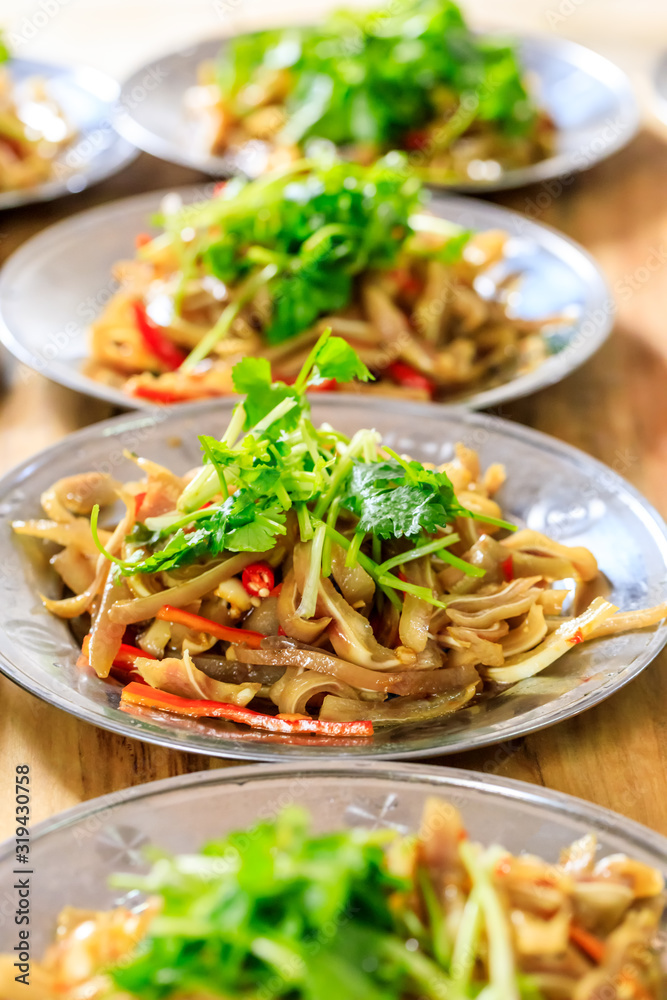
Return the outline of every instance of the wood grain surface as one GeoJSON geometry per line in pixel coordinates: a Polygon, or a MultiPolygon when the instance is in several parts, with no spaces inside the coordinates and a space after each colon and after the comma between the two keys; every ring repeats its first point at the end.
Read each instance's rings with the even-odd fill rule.
{"type": "MultiPolygon", "coordinates": [[[[599,260],[614,291],[618,307],[616,328],[606,346],[586,365],[557,386],[500,410],[500,415],[536,427],[574,445],[611,465],[642,491],[664,516],[667,510],[667,135],[656,126],[655,132],[644,131],[628,149],[561,187],[525,189],[496,200],[550,223],[581,242],[599,260]]],[[[468,767],[549,786],[608,807],[667,835],[667,656],[663,655],[632,683],[597,708],[546,731],[493,748],[432,761],[468,767]]],[[[41,702],[0,677],[0,773],[8,788],[0,787],[0,839],[11,835],[9,783],[16,763],[31,764],[35,822],[89,798],[140,783],[190,771],[229,766],[228,762],[154,747],[96,729],[41,702]]],[[[0,472],[78,427],[110,415],[110,408],[50,383],[4,358],[5,383],[0,394],[0,472]]],[[[3,258],[35,231],[71,213],[126,194],[199,180],[198,174],[142,156],[133,165],[107,183],[77,197],[5,213],[0,221],[0,254],[3,258]]]]}

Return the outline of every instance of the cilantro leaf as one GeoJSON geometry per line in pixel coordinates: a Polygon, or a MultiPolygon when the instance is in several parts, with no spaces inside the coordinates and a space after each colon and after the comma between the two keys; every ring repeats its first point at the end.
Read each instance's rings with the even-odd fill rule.
{"type": "Polygon", "coordinates": [[[476,118],[493,123],[499,132],[509,135],[524,135],[534,127],[537,113],[525,87],[515,45],[473,33],[467,25],[458,6],[449,0],[396,0],[378,16],[378,10],[334,12],[321,26],[261,32],[235,39],[218,61],[218,81],[227,102],[243,111],[242,91],[275,67],[289,67],[290,90],[286,102],[288,121],[281,138],[299,144],[311,137],[325,139],[339,146],[363,143],[386,149],[401,148],[409,131],[423,128],[442,116],[442,93],[456,100],[471,95],[477,98],[476,118]]]}
{"type": "Polygon", "coordinates": [[[312,384],[317,381],[333,379],[341,384],[355,380],[366,381],[373,378],[369,370],[349,343],[344,338],[329,336],[318,341],[317,350],[312,358],[312,372],[308,378],[308,383],[312,384]]]}
{"type": "MultiPolygon", "coordinates": [[[[246,429],[254,426],[271,412],[279,403],[288,398],[298,398],[294,390],[282,382],[272,382],[270,363],[264,358],[246,357],[234,366],[232,373],[234,387],[237,392],[246,396],[243,404],[246,414],[246,429]]],[[[295,414],[289,419],[290,424],[295,424],[295,414]]]]}
{"type": "Polygon", "coordinates": [[[359,516],[358,531],[366,533],[371,532],[381,539],[402,538],[416,539],[422,533],[430,534],[450,523],[458,516],[469,513],[458,503],[451,483],[446,474],[425,469],[420,463],[390,460],[374,463],[366,463],[355,460],[342,505],[359,516]]]}

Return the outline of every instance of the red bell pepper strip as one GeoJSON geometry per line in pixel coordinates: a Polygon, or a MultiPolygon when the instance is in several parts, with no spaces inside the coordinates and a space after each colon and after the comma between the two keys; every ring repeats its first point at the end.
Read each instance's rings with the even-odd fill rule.
{"type": "Polygon", "coordinates": [[[275,580],[272,567],[266,561],[260,561],[247,566],[242,573],[242,584],[248,594],[252,596],[266,597],[269,596],[274,587],[275,580]]]}
{"type": "Polygon", "coordinates": [[[261,641],[266,637],[262,634],[254,631],[222,625],[199,615],[167,605],[158,611],[155,617],[161,620],[183,625],[195,631],[204,632],[221,640],[236,644],[245,644],[251,648],[259,648],[261,641]]]}
{"type": "Polygon", "coordinates": [[[136,324],[146,347],[154,356],[170,370],[177,370],[186,358],[186,354],[173,344],[157,324],[149,318],[142,302],[132,302],[136,324]]]}
{"type": "Polygon", "coordinates": [[[429,396],[433,396],[436,387],[434,382],[426,376],[419,372],[410,365],[400,360],[390,362],[387,368],[393,379],[400,385],[405,387],[423,390],[427,392],[429,396]]]}
{"type": "Polygon", "coordinates": [[[506,582],[510,582],[514,579],[513,562],[512,553],[500,563],[503,577],[506,582]]]}
{"type": "Polygon", "coordinates": [[[154,689],[144,684],[132,682],[122,690],[120,709],[135,705],[159,709],[190,717],[200,717],[221,718],[253,727],[280,733],[311,733],[316,735],[345,737],[354,736],[373,736],[373,726],[370,720],[347,722],[324,721],[307,718],[297,719],[282,718],[268,715],[226,703],[204,700],[191,700],[154,689]]]}
{"type": "Polygon", "coordinates": [[[603,960],[605,952],[605,944],[593,934],[576,924],[570,923],[569,936],[573,943],[577,945],[585,954],[598,964],[603,960]]]}

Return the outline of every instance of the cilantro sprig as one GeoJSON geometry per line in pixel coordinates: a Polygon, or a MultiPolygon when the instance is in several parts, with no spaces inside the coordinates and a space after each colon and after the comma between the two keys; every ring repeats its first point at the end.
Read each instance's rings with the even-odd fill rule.
{"type": "MultiPolygon", "coordinates": [[[[255,308],[267,344],[276,345],[311,327],[317,318],[345,307],[353,297],[355,276],[367,269],[392,267],[412,231],[410,219],[423,201],[419,179],[410,175],[400,154],[394,154],[368,167],[350,163],[303,160],[255,181],[232,180],[212,198],[155,218],[166,230],[157,240],[156,247],[169,246],[179,261],[180,280],[172,301],[178,313],[189,281],[197,274],[213,277],[234,291],[217,321],[182,364],[186,371],[200,363],[226,335],[244,306],[255,308]]],[[[149,256],[156,248],[151,244],[139,252],[149,256]]],[[[460,234],[454,227],[450,235],[456,240],[460,234]]]]}
{"type": "Polygon", "coordinates": [[[199,854],[157,857],[147,876],[127,875],[113,877],[113,886],[143,891],[161,898],[160,912],[152,921],[147,935],[131,957],[110,970],[113,983],[122,992],[146,1000],[160,1000],[169,996],[284,997],[294,1000],[397,1000],[409,994],[435,1000],[451,994],[452,980],[432,954],[428,931],[420,926],[420,947],[406,947],[407,919],[394,903],[412,888],[412,882],[391,873],[385,861],[385,846],[397,837],[392,830],[371,831],[358,828],[317,835],[311,832],[306,814],[294,806],[276,818],[206,845],[199,854]]]}
{"type": "MultiPolygon", "coordinates": [[[[351,439],[328,426],[316,427],[312,422],[307,390],[326,379],[346,383],[355,378],[366,381],[372,376],[350,345],[327,330],[316,343],[293,386],[273,381],[267,359],[247,357],[233,369],[234,386],[245,397],[235,407],[223,439],[201,436],[203,466],[183,490],[175,510],[137,525],[126,539],[125,559],[108,554],[98,536],[96,508],[91,518],[92,533],[100,550],[115,563],[117,573],[128,576],[174,570],[197,561],[207,562],[227,552],[267,552],[277,547],[288,532],[288,517],[294,516],[301,541],[312,541],[311,564],[300,608],[304,618],[314,614],[320,577],[331,574],[331,548],[334,543],[346,550],[346,565],[360,564],[394,605],[401,607],[400,593],[413,594],[436,606],[445,606],[430,589],[407,581],[400,567],[427,554],[477,577],[484,572],[448,551],[460,539],[451,526],[458,518],[477,516],[459,503],[448,475],[404,458],[383,444],[375,430],[360,429],[351,439]]],[[[507,523],[485,515],[482,520],[512,529],[507,523]]]]}
{"type": "Polygon", "coordinates": [[[252,109],[252,84],[278,73],[288,74],[287,122],[277,141],[299,144],[309,139],[325,139],[337,145],[370,144],[381,149],[401,147],[407,133],[442,118],[443,102],[447,108],[453,100],[458,109],[441,131],[437,147],[444,148],[476,121],[492,122],[502,135],[526,135],[535,124],[536,112],[524,85],[516,47],[508,41],[477,35],[467,25],[458,6],[450,0],[396,0],[389,7],[364,11],[337,11],[320,26],[267,31],[237,37],[224,52],[218,64],[218,82],[227,103],[241,118],[252,109]]]}

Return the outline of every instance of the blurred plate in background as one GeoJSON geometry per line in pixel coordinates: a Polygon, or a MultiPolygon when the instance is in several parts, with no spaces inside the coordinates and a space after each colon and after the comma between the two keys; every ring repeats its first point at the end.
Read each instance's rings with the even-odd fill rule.
{"type": "MultiPolygon", "coordinates": [[[[84,803],[31,828],[31,862],[39,877],[39,903],[31,916],[31,946],[38,960],[52,941],[57,915],[66,905],[82,909],[104,909],[141,902],[141,895],[111,888],[107,880],[116,872],[144,873],[150,866],[143,852],[150,844],[172,853],[191,853],[207,842],[267,820],[289,805],[299,806],[311,813],[316,832],[334,832],[345,827],[390,828],[405,833],[418,830],[425,801],[434,795],[457,806],[472,841],[500,844],[515,854],[529,852],[555,864],[563,847],[591,832],[597,836],[600,856],[622,852],[667,874],[667,840],[620,815],[570,796],[526,783],[461,769],[358,763],[354,767],[332,764],[233,768],[183,775],[119,791],[84,803]],[[67,871],[62,860],[75,854],[78,862],[67,871]]],[[[0,876],[7,887],[14,882],[16,843],[7,841],[0,851],[0,876]]]]}
{"type": "Polygon", "coordinates": [[[120,94],[120,87],[116,81],[94,69],[86,67],[64,67],[23,59],[12,59],[8,66],[13,83],[19,94],[29,79],[38,78],[44,82],[47,93],[57,104],[74,134],[71,140],[54,159],[54,178],[37,186],[0,192],[0,210],[30,203],[49,200],[68,194],[75,194],[117,172],[129,163],[137,154],[135,146],[118,134],[111,120],[120,94]]]}
{"type": "MultiPolygon", "coordinates": [[[[555,154],[529,167],[505,171],[496,179],[455,183],[454,187],[461,191],[482,192],[519,187],[587,169],[626,145],[636,133],[639,122],[638,108],[627,76],[609,60],[578,44],[554,37],[526,37],[518,39],[521,61],[531,82],[536,102],[548,112],[557,127],[555,154]]],[[[197,84],[197,68],[203,62],[224,55],[225,40],[213,39],[154,60],[137,70],[123,85],[117,129],[132,143],[155,156],[221,177],[240,172],[252,175],[263,169],[264,156],[248,152],[237,155],[215,156],[207,150],[201,125],[188,111],[184,99],[187,89],[197,84]],[[157,81],[148,90],[147,81],[157,81]]]]}

